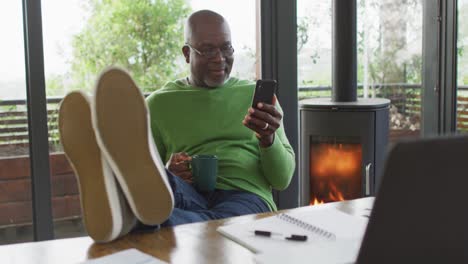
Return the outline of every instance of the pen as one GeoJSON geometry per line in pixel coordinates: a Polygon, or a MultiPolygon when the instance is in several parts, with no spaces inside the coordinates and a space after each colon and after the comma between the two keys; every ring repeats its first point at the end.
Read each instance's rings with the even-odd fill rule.
{"type": "MultiPolygon", "coordinates": [[[[307,241],[307,235],[302,235],[292,234],[291,236],[287,237],[285,237],[285,239],[295,241],[303,241],[301,242],[307,241]]],[[[274,233],[270,231],[262,230],[256,230],[254,231],[255,235],[260,236],[271,237],[271,235],[282,235],[278,233],[274,233]]]]}
{"type": "Polygon", "coordinates": [[[307,241],[307,236],[305,235],[293,235],[295,234],[291,235],[290,237],[286,237],[287,240],[300,241],[307,241]]]}
{"type": "Polygon", "coordinates": [[[262,236],[270,237],[272,235],[283,235],[279,233],[270,232],[272,231],[258,230],[256,230],[254,231],[255,235],[262,236]]]}

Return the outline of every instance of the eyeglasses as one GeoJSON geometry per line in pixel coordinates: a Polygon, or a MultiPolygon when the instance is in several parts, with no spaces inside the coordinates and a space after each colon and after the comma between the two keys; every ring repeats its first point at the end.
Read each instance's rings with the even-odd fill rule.
{"type": "Polygon", "coordinates": [[[228,57],[232,56],[234,52],[234,48],[230,45],[224,46],[220,48],[212,48],[202,51],[196,49],[189,44],[187,42],[185,45],[194,51],[201,56],[211,59],[215,58],[218,54],[219,50],[221,52],[222,56],[227,57],[228,57]]]}

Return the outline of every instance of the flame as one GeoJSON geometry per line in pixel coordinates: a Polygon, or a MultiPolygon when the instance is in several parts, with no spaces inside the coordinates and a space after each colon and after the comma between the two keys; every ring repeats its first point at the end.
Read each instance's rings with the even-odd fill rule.
{"type": "Polygon", "coordinates": [[[317,198],[313,198],[315,199],[309,204],[311,205],[324,204],[324,201],[320,200],[317,199],[317,198]]]}
{"type": "Polygon", "coordinates": [[[317,158],[312,165],[311,161],[311,169],[312,173],[318,177],[325,177],[331,173],[340,176],[345,177],[350,176],[350,172],[355,171],[360,168],[360,160],[362,156],[362,149],[360,145],[356,146],[348,144],[344,145],[345,144],[321,144],[315,152],[317,158]]]}
{"type": "Polygon", "coordinates": [[[343,193],[339,191],[336,185],[335,184],[331,184],[330,186],[330,190],[329,194],[330,200],[335,201],[344,201],[343,193]]]}
{"type": "Polygon", "coordinates": [[[311,145],[310,154],[310,193],[311,191],[310,204],[312,205],[335,201],[342,201],[346,199],[352,199],[360,197],[362,192],[361,187],[362,146],[359,144],[344,144],[321,143],[311,145]]]}

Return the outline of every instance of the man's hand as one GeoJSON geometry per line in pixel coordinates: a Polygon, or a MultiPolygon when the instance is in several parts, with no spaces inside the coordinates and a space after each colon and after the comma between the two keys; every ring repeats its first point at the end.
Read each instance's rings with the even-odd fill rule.
{"type": "Polygon", "coordinates": [[[192,173],[191,169],[190,164],[192,158],[188,154],[184,152],[179,152],[181,153],[172,153],[170,158],[166,166],[168,170],[174,174],[175,175],[181,178],[186,182],[192,185],[193,179],[192,173]]]}
{"type": "Polygon", "coordinates": [[[245,117],[243,121],[243,125],[254,131],[261,147],[268,147],[272,145],[274,140],[275,131],[280,127],[282,116],[275,107],[276,100],[278,99],[274,95],[273,104],[258,103],[257,108],[249,108],[248,113],[245,117]]]}

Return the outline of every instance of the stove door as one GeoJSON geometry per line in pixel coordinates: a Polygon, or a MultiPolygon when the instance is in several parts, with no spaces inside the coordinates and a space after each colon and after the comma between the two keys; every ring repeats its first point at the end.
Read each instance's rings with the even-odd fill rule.
{"type": "Polygon", "coordinates": [[[370,111],[339,111],[317,110],[300,110],[300,145],[299,149],[301,205],[358,198],[373,194],[375,190],[374,162],[375,158],[375,112],[370,111]]]}

